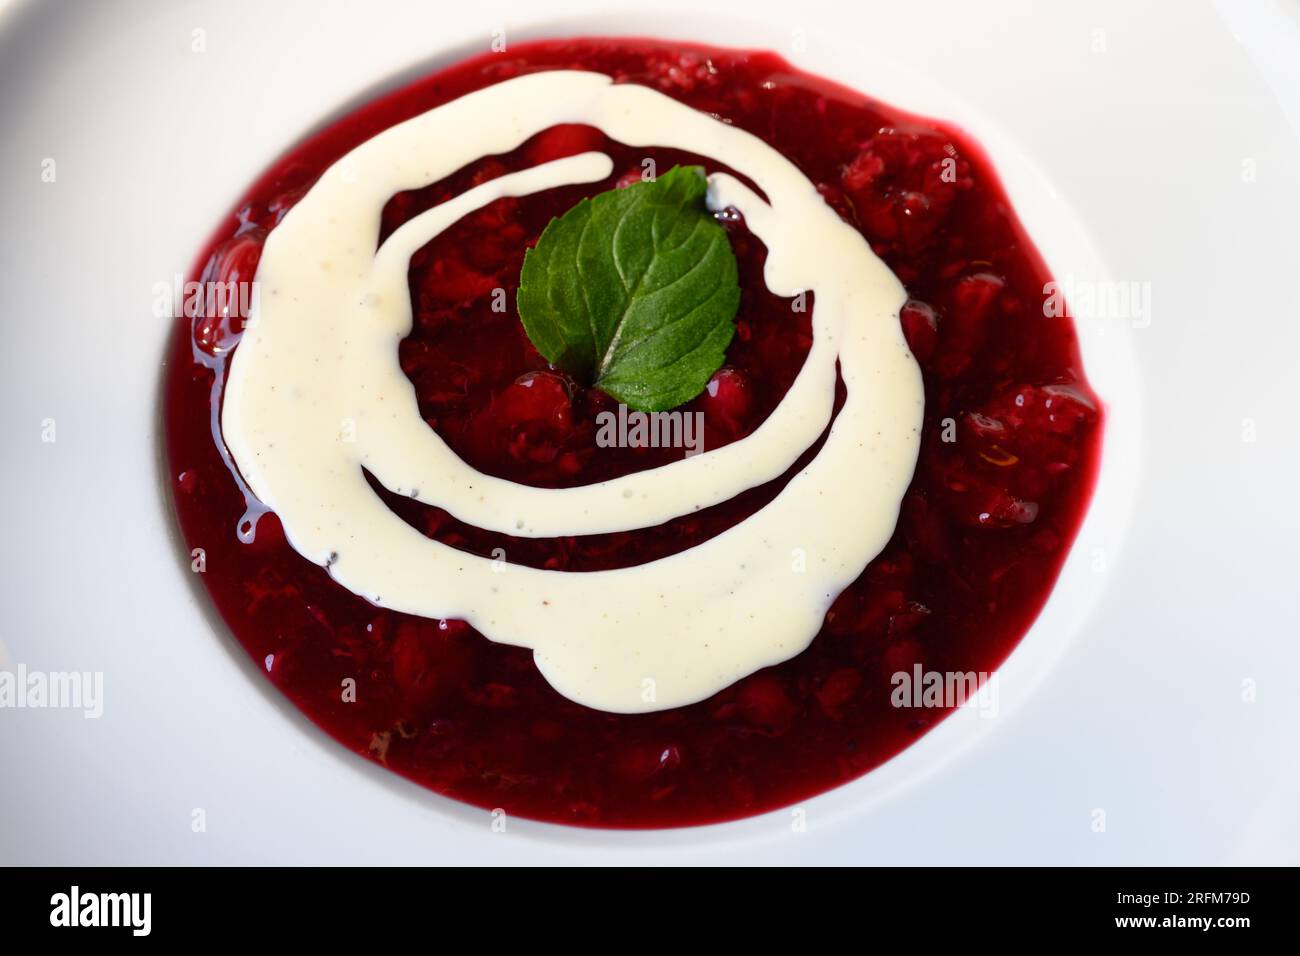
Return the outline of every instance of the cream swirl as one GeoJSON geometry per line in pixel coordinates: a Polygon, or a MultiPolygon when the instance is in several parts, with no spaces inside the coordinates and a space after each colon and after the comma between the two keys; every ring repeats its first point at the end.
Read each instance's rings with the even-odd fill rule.
{"type": "Polygon", "coordinates": [[[490,640],[530,647],[543,674],[564,695],[589,706],[616,712],[652,711],[701,700],[754,670],[787,659],[808,646],[831,602],[888,542],[918,453],[923,401],[920,373],[898,326],[904,289],[856,231],[842,222],[799,169],[760,139],[647,88],[584,72],[556,71],[523,76],[470,94],[375,135],[332,166],[269,236],[258,270],[259,303],[232,362],[222,410],[224,440],[253,492],[279,516],[291,545],[351,590],[384,607],[431,618],[463,617],[490,640]],[[414,390],[398,366],[397,345],[412,327],[407,278],[410,255],[455,221],[495,199],[607,178],[611,161],[597,152],[571,157],[493,179],[407,222],[376,251],[381,208],[394,193],[427,185],[482,156],[510,151],[536,133],[559,123],[586,123],[629,145],[671,147],[710,157],[749,176],[766,200],[725,173],[710,177],[710,207],[736,207],[768,250],[765,283],[778,296],[814,291],[814,346],[793,386],[762,427],[733,445],[609,482],[562,490],[532,488],[479,473],[460,460],[420,418],[414,390]],[[480,558],[427,539],[392,513],[367,485],[364,468],[391,490],[420,498],[480,527],[521,536],[586,534],[648,527],[721,501],[784,473],[824,430],[832,415],[837,359],[848,397],[820,452],[766,507],[721,535],[671,557],[622,570],[582,573],[539,570],[480,558]]]}

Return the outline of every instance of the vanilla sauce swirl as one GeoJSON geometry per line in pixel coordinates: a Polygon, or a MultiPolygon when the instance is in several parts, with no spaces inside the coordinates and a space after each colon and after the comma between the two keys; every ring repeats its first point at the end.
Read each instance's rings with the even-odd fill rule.
{"type": "Polygon", "coordinates": [[[231,363],[220,416],[224,441],[251,490],[280,518],[291,546],[351,591],[385,608],[431,618],[463,618],[490,640],[532,648],[538,668],[558,692],[592,708],[625,713],[661,710],[702,700],[757,669],[788,659],[808,647],[832,601],[888,542],[918,456],[924,399],[920,373],[897,320],[906,292],[857,231],[841,221],[799,169],[760,139],[648,88],[587,72],[554,71],[521,76],[469,94],[377,134],[332,165],[268,237],[256,275],[262,291],[231,363]],[[608,178],[613,164],[601,153],[584,153],[492,179],[406,222],[379,247],[380,214],[391,195],[429,185],[482,156],[509,152],[540,131],[566,122],[590,125],[625,145],[669,147],[705,156],[746,174],[766,199],[725,173],[709,177],[709,208],[735,207],[768,250],[764,282],[779,297],[813,291],[813,346],[795,382],[768,419],[749,436],[722,448],[610,481],[569,489],[538,489],[480,473],[462,461],[420,417],[415,390],[398,363],[398,346],[413,325],[407,278],[411,255],[454,222],[494,200],[608,178]],[[681,553],[634,567],[600,572],[550,571],[494,562],[430,540],[397,517],[368,486],[364,469],[392,492],[409,495],[481,528],[528,538],[644,529],[729,499],[786,472],[832,421],[837,363],[848,394],[821,450],[766,507],[721,534],[681,553]]]}

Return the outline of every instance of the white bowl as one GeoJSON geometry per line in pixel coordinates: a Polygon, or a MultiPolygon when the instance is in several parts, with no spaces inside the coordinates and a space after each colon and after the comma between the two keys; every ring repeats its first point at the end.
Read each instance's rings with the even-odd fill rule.
{"type": "Polygon", "coordinates": [[[0,23],[0,89],[5,90],[3,285],[7,529],[1,558],[9,621],[0,632],[0,663],[104,673],[104,715],[92,721],[73,711],[0,710],[0,764],[11,781],[0,805],[0,862],[1110,862],[1297,861],[1296,614],[1286,585],[1296,562],[1294,402],[1300,328],[1286,281],[1297,260],[1297,18],[1275,7],[1233,12],[1229,25],[1210,6],[1107,3],[1051,11],[1026,4],[737,5],[733,16],[664,12],[611,15],[582,0],[549,5],[562,19],[537,19],[535,4],[498,3],[490,20],[464,5],[223,2],[176,8],[141,2],[86,4],[71,18],[52,6],[17,4],[0,23]],[[962,710],[880,769],[800,806],[730,824],[651,833],[584,830],[515,820],[496,833],[489,813],[436,796],[344,751],[293,709],[247,659],[213,613],[173,525],[159,457],[158,401],[166,321],[150,316],[151,286],[183,271],[235,197],[290,143],[380,91],[486,47],[496,27],[512,42],[546,35],[648,35],[775,50],[804,67],[906,109],[956,122],[987,148],[1021,218],[1057,278],[1096,284],[1137,282],[1152,293],[1150,315],[1080,317],[1085,368],[1109,411],[1100,481],[1086,521],[1047,608],[999,672],[999,716],[962,710]],[[56,182],[42,182],[43,160],[55,160],[56,182]],[[57,441],[41,441],[45,419],[55,420],[57,441]]]}

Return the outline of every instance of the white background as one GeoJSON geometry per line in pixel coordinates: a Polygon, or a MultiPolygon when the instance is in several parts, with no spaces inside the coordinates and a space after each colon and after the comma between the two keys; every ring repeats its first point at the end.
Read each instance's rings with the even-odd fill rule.
{"type": "Polygon", "coordinates": [[[70,2],[9,5],[0,21],[0,391],[4,534],[0,538],[0,666],[104,672],[104,714],[0,709],[0,863],[233,862],[610,862],[1153,863],[1300,862],[1300,613],[1300,509],[1297,505],[1300,217],[1300,4],[1280,3],[985,3],[735,4],[734,18],[702,17],[685,5],[654,3],[650,15],[608,16],[602,3],[70,2]],[[1025,220],[1057,273],[1151,283],[1150,327],[1103,321],[1083,328],[1086,356],[1115,421],[1096,509],[1049,610],[1008,664],[1004,713],[985,723],[960,714],[880,772],[806,805],[807,832],[793,833],[788,810],[730,826],[650,835],[581,831],[515,821],[493,834],[487,813],[442,800],[342,751],[281,700],[216,623],[172,528],[159,469],[158,394],[166,323],[151,316],[151,286],[183,270],[232,200],[280,150],[380,85],[460,53],[482,51],[497,26],[512,40],[545,33],[650,33],[766,47],[898,105],[946,116],[971,129],[990,149],[1025,220]],[[57,182],[41,182],[43,159],[57,160],[57,182]],[[45,418],[57,421],[57,442],[41,442],[45,418]],[[191,832],[193,809],[205,810],[207,832],[191,832]],[[192,52],[193,29],[205,30],[206,52],[192,52]]]}

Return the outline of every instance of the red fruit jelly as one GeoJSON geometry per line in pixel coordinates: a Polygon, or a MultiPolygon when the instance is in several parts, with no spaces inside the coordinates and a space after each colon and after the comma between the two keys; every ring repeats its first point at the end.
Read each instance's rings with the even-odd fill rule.
{"type": "MultiPolygon", "coordinates": [[[[664,827],[730,820],[788,805],[863,775],[914,742],[949,711],[891,706],[892,674],[901,671],[994,671],[1018,642],[1046,600],[1087,505],[1098,461],[1102,412],[1083,375],[1072,322],[1043,314],[1047,273],[980,148],[955,130],[798,71],[776,55],[638,39],[580,39],[526,44],[466,61],[374,101],[294,148],[253,185],[198,260],[194,277],[248,277],[265,237],[329,164],[379,131],[484,86],[548,68],[591,70],[650,87],[758,135],[794,162],[900,277],[911,298],[900,319],[924,373],[927,405],[922,451],[893,540],[833,605],[808,650],[690,707],[642,715],[607,714],[567,701],[541,678],[528,650],[488,642],[464,622],[423,620],[372,606],[289,549],[274,514],[261,517],[251,541],[238,530],[247,508],[241,484],[228,461],[214,415],[239,323],[180,319],[170,353],[166,389],[166,444],[176,510],[186,542],[207,552],[203,581],[235,638],[295,705],[344,746],[442,795],[525,817],[603,827],[664,827]],[[340,691],[347,678],[356,681],[354,701],[340,691]]],[[[512,308],[523,256],[549,221],[583,197],[639,179],[649,158],[661,172],[678,163],[718,164],[677,150],[630,148],[587,126],[546,130],[510,154],[484,157],[434,185],[391,197],[383,213],[384,235],[427,208],[495,176],[579,151],[600,149],[615,160],[609,181],[497,201],[455,224],[414,255],[408,275],[415,325],[398,353],[426,420],[461,457],[481,471],[544,488],[582,485],[665,464],[682,449],[600,447],[596,417],[614,402],[549,367],[530,344],[512,308]]],[[[769,293],[762,279],[765,250],[737,215],[721,215],[738,260],[742,299],[726,364],[686,410],[703,413],[705,452],[752,433],[788,390],[812,343],[808,311],[769,293]]],[[[502,547],[514,562],[571,572],[633,566],[695,545],[754,514],[782,488],[789,475],[719,505],[640,532],[519,540],[464,525],[443,511],[375,489],[398,515],[430,538],[486,557],[502,547]]]]}

